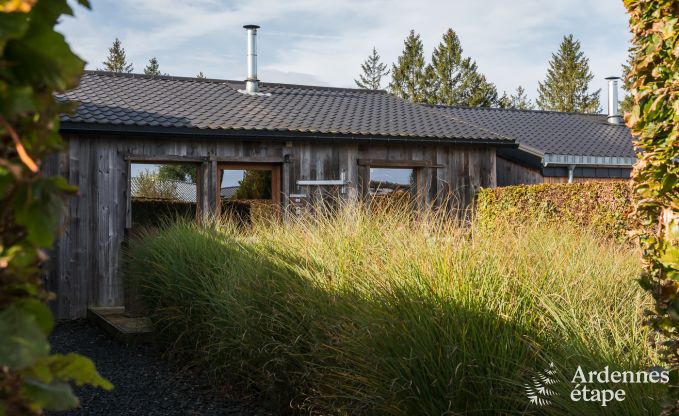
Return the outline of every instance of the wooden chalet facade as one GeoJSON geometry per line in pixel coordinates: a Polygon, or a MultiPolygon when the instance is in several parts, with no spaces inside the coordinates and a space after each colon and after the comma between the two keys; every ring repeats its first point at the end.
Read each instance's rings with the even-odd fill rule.
{"type": "Polygon", "coordinates": [[[479,188],[496,186],[496,149],[516,146],[513,140],[450,118],[434,109],[405,102],[383,92],[273,84],[262,84],[260,96],[241,93],[242,83],[219,80],[199,80],[191,78],[155,77],[87,72],[78,89],[58,97],[62,100],[75,100],[81,103],[75,115],[62,117],[61,131],[67,142],[67,150],[48,161],[43,168],[47,174],[61,174],[72,184],[79,187],[79,195],[70,199],[63,233],[57,241],[47,281],[47,288],[59,294],[54,308],[59,318],[84,317],[89,306],[123,305],[122,250],[127,230],[131,225],[131,166],[135,163],[177,163],[193,165],[197,168],[197,209],[202,215],[216,212],[220,199],[219,171],[228,168],[272,170],[273,201],[286,213],[293,196],[305,195],[309,198],[320,198],[329,187],[338,191],[333,196],[356,201],[368,193],[371,168],[407,168],[416,173],[418,204],[435,204],[444,199],[461,207],[468,206],[479,188]]]}

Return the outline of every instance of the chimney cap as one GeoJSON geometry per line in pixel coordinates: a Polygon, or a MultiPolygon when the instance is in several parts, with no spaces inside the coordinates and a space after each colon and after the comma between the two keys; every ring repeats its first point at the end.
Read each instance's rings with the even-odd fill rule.
{"type": "Polygon", "coordinates": [[[618,80],[622,78],[618,76],[617,76],[611,76],[604,78],[607,80],[618,80]]]}
{"type": "Polygon", "coordinates": [[[246,29],[259,29],[260,27],[261,26],[250,24],[246,25],[244,25],[243,28],[246,29]]]}

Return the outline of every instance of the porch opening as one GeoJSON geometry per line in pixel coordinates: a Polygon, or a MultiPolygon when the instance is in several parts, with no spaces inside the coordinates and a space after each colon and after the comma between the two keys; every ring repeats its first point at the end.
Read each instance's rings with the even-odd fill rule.
{"type": "Polygon", "coordinates": [[[129,198],[129,220],[126,228],[136,229],[144,227],[159,227],[164,221],[176,219],[195,219],[197,214],[198,188],[196,184],[198,171],[196,164],[166,163],[135,163],[130,163],[129,198]]]}
{"type": "Polygon", "coordinates": [[[219,185],[218,195],[219,201],[219,213],[241,224],[249,224],[256,220],[277,218],[280,210],[280,166],[268,164],[219,164],[219,185]]]}

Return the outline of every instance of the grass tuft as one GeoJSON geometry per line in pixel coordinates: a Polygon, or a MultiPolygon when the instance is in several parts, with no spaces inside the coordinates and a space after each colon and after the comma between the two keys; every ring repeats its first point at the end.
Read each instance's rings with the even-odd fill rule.
{"type": "Polygon", "coordinates": [[[650,301],[633,280],[640,267],[638,249],[601,240],[589,231],[567,226],[536,224],[519,227],[498,223],[493,227],[463,226],[434,214],[417,217],[394,210],[369,211],[352,205],[331,215],[295,220],[287,224],[257,223],[247,231],[224,222],[204,226],[183,222],[168,225],[158,233],[131,243],[126,265],[151,313],[162,342],[179,358],[209,370],[216,383],[225,381],[266,399],[276,410],[315,414],[426,415],[459,414],[656,414],[665,388],[658,385],[625,385],[626,400],[603,408],[599,404],[569,401],[570,379],[578,364],[590,370],[621,369],[634,371],[650,367],[657,361],[640,314],[650,301]],[[561,377],[548,406],[530,406],[524,385],[553,361],[561,377]]]}

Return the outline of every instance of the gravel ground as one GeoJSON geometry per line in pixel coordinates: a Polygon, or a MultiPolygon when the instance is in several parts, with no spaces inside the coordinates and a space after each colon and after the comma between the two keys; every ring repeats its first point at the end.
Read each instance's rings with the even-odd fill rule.
{"type": "Polygon", "coordinates": [[[226,397],[205,384],[200,375],[193,372],[176,372],[167,361],[162,360],[152,347],[143,345],[126,345],[118,342],[86,320],[58,322],[50,338],[54,353],[78,352],[92,359],[100,373],[114,384],[115,388],[109,392],[99,389],[85,387],[75,390],[81,402],[81,408],[73,411],[51,414],[58,415],[230,415],[256,416],[269,414],[252,404],[226,397]]]}

